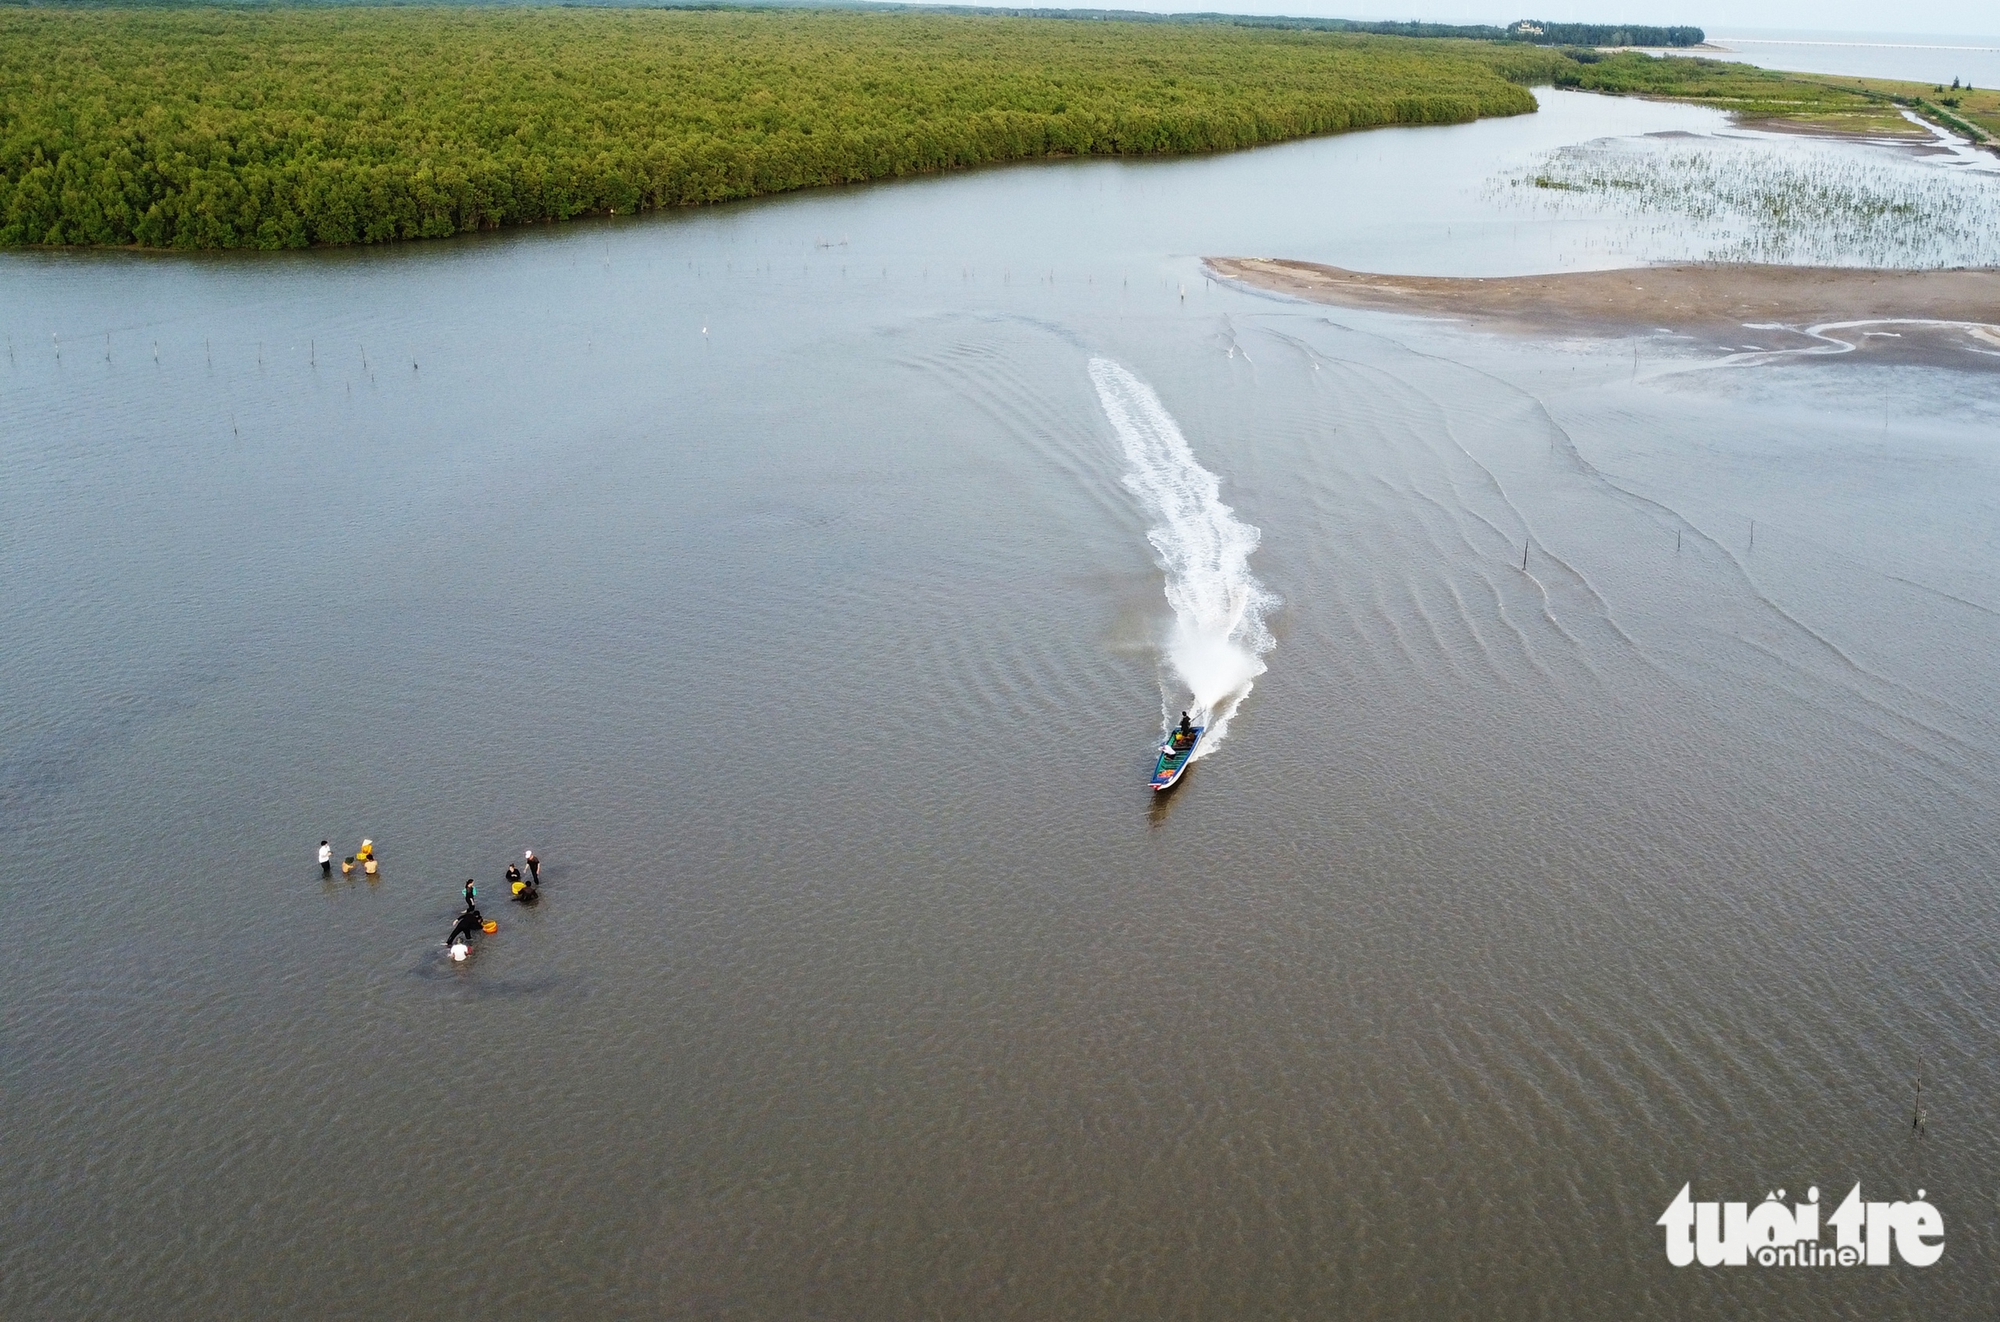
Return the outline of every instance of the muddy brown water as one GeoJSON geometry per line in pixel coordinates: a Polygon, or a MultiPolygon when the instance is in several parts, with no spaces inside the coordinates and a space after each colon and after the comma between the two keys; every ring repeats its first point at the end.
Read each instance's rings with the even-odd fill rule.
{"type": "Polygon", "coordinates": [[[1537,120],[1354,136],[1213,160],[1015,170],[391,251],[247,260],[11,255],[0,268],[12,352],[0,384],[0,1177],[0,1314],[10,1317],[1974,1317],[1995,1273],[1996,643],[2000,643],[1999,472],[1991,375],[1897,366],[1713,361],[1665,336],[1609,345],[1523,339],[1210,287],[1200,254],[1262,251],[1372,270],[1526,271],[1579,233],[1484,212],[1476,188],[1502,158],[1597,134],[1704,125],[1706,112],[1551,95],[1537,120]],[[1271,645],[1224,738],[1166,800],[1143,788],[1164,715],[1182,705],[1161,549],[1090,365],[1101,358],[1150,388],[1253,546],[1271,645]],[[1933,1201],[1947,1228],[1938,1265],[1803,1271],[1668,1266],[1656,1219],[1688,1181],[1698,1198],[1758,1201],[1777,1188],[1933,1201]],[[439,949],[467,875],[500,929],[457,967],[439,949]],[[321,881],[314,847],[367,838],[380,849],[380,878],[321,881]],[[538,908],[507,903],[500,874],[528,846],[547,860],[538,908]],[[1930,1137],[1909,1133],[1921,1073],[1930,1137]]]}

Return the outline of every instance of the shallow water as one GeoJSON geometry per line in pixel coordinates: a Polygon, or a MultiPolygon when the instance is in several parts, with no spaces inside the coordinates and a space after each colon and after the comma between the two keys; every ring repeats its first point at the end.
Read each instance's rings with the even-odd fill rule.
{"type": "Polygon", "coordinates": [[[1616,218],[1518,219],[1481,196],[1494,171],[1592,135],[1713,127],[1709,112],[1551,94],[1535,119],[1349,136],[1208,160],[1025,168],[397,250],[250,259],[12,256],[0,268],[9,355],[0,402],[0,830],[11,921],[0,932],[1,1316],[227,1316],[1973,1316],[1994,1274],[1994,750],[2000,567],[1991,375],[1856,363],[1708,363],[1666,337],[1592,345],[1483,337],[1434,323],[1309,307],[1210,285],[1200,253],[1293,255],[1368,269],[1487,273],[1598,264],[1616,218]],[[1271,598],[1271,644],[1226,738],[1164,802],[1142,789],[1164,713],[1182,702],[1161,551],[1091,361],[1152,389],[1235,520],[1258,531],[1242,567],[1271,598]],[[1948,1227],[1938,1266],[1802,1273],[1668,1267],[1654,1220],[1686,1181],[1705,1199],[1859,1182],[1873,1199],[1930,1194],[1948,1227]],[[500,930],[458,968],[438,948],[469,873],[500,930]],[[370,836],[384,859],[378,882],[320,881],[312,847],[370,836]],[[499,871],[527,845],[549,860],[539,908],[506,904],[499,871]],[[1910,1139],[1911,1078],[1922,1071],[1931,1137],[1910,1139]]]}

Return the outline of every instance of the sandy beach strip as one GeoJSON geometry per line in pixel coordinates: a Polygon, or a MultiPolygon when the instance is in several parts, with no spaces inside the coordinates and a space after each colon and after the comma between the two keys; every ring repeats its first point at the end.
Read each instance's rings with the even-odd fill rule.
{"type": "Polygon", "coordinates": [[[1666,330],[1733,347],[1760,329],[1785,328],[1790,335],[1825,340],[1829,331],[1856,331],[1839,339],[1920,339],[1933,348],[1950,346],[1984,358],[1983,367],[2000,363],[2000,269],[1905,271],[1758,265],[1675,265],[1529,276],[1472,278],[1383,275],[1284,259],[1211,257],[1204,263],[1216,278],[1324,304],[1461,319],[1505,329],[1580,335],[1625,335],[1666,330]],[[1885,327],[1870,337],[1865,327],[1885,327]]]}

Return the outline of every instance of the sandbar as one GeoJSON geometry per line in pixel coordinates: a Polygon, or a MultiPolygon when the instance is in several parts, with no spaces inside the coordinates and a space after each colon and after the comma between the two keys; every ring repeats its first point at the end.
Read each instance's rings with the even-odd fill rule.
{"type": "Polygon", "coordinates": [[[1968,269],[1917,271],[1760,265],[1689,264],[1524,276],[1469,278],[1375,274],[1285,259],[1212,257],[1204,264],[1217,279],[1324,304],[1457,319],[1497,329],[1581,336],[1616,336],[1668,332],[1738,351],[1833,348],[2000,370],[2000,269],[1968,269]]]}

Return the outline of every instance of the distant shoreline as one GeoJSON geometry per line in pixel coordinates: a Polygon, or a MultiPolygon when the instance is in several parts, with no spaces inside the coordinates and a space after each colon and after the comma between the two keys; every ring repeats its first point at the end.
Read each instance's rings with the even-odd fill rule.
{"type": "Polygon", "coordinates": [[[1262,258],[1210,257],[1204,265],[1218,279],[1318,303],[1466,320],[1498,329],[1591,336],[1665,330],[1737,350],[1778,351],[1851,343],[1853,349],[1905,359],[2000,370],[2000,269],[1914,271],[1758,265],[1676,265],[1496,278],[1429,277],[1367,273],[1307,262],[1262,258]]]}
{"type": "Polygon", "coordinates": [[[1730,50],[1730,42],[1746,45],[1768,45],[1872,49],[1933,50],[1984,53],[2000,51],[2000,44],[1986,45],[1869,41],[1854,40],[1844,41],[1813,39],[1718,36],[1702,43],[1701,48],[1730,50]]]}

